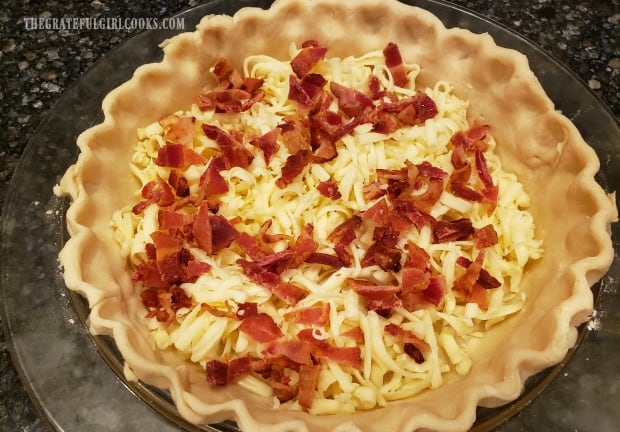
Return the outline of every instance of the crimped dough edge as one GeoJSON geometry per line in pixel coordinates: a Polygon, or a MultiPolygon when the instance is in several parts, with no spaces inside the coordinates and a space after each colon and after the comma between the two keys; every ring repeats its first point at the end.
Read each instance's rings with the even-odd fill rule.
{"type": "Polygon", "coordinates": [[[67,287],[84,295],[90,304],[90,330],[95,334],[112,335],[130,370],[143,382],[169,389],[181,415],[192,423],[210,423],[234,418],[242,430],[302,431],[417,430],[465,431],[475,422],[476,406],[498,406],[518,398],[527,377],[561,361],[577,339],[577,326],[588,319],[594,307],[591,286],[605,274],[614,256],[608,225],[617,219],[616,205],[593,179],[600,165],[594,150],[585,143],[575,126],[556,110],[529,67],[525,55],[497,46],[488,34],[478,35],[463,29],[446,29],[437,17],[424,10],[391,0],[344,2],[333,0],[277,0],[270,9],[244,8],[233,16],[204,16],[196,31],[179,35],[165,42],[163,61],[138,68],[131,79],[107,95],[103,102],[104,121],[79,135],[80,156],[61,179],[60,190],[73,199],[67,213],[67,227],[71,236],[59,254],[67,287]],[[126,204],[137,186],[127,167],[136,141],[135,130],[177,110],[186,109],[202,88],[216,85],[208,70],[220,56],[238,66],[250,54],[266,54],[286,59],[290,43],[314,38],[329,48],[329,56],[359,55],[385,46],[390,40],[398,44],[404,59],[422,66],[417,86],[431,85],[440,78],[453,84],[457,95],[470,101],[470,120],[478,118],[490,124],[504,169],[515,173],[530,195],[538,237],[544,241],[545,255],[527,269],[522,283],[529,298],[523,311],[490,331],[473,356],[474,366],[466,377],[448,377],[442,386],[405,401],[391,402],[386,408],[332,416],[313,416],[305,412],[272,409],[273,402],[232,385],[214,390],[206,384],[203,369],[187,364],[173,353],[152,350],[147,341],[148,329],[142,324],[144,311],[108,224],[113,212],[126,204]]]}

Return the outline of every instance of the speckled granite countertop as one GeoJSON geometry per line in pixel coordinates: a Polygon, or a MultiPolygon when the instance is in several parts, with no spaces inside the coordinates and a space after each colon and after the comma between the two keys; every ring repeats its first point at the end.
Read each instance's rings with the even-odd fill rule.
{"type": "MultiPolygon", "coordinates": [[[[2,106],[0,122],[3,138],[0,142],[0,206],[4,203],[7,188],[22,153],[39,122],[67,88],[78,79],[101,57],[140,30],[81,30],[75,31],[53,30],[26,30],[26,17],[54,17],[123,18],[140,17],[163,18],[196,5],[199,1],[154,1],[148,6],[134,2],[82,2],[66,0],[41,3],[7,0],[0,11],[0,102],[2,106]]],[[[472,9],[515,30],[567,65],[609,106],[616,117],[620,117],[620,47],[618,41],[620,30],[620,0],[590,1],[568,0],[538,0],[526,2],[511,0],[452,0],[454,4],[472,9]]],[[[0,431],[47,431],[48,427],[29,399],[18,377],[9,354],[5,335],[0,331],[0,431]]],[[[620,423],[620,416],[612,403],[598,407],[600,423],[584,423],[569,403],[557,402],[539,409],[556,410],[553,417],[557,419],[555,430],[610,431],[620,423]]],[[[554,392],[553,385],[564,386],[570,378],[570,368],[591,367],[590,358],[576,358],[547,392],[554,392]]],[[[609,389],[611,399],[617,400],[619,380],[599,384],[603,394],[609,389]]],[[[612,360],[601,357],[597,367],[610,368],[612,360]]],[[[584,409],[583,395],[575,394],[576,399],[582,398],[578,409],[584,409]]]]}

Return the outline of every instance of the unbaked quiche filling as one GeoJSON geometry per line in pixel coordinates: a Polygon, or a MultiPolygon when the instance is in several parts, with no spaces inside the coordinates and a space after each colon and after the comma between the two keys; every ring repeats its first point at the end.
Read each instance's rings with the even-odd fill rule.
{"type": "Polygon", "coordinates": [[[304,409],[314,414],[340,413],[372,408],[440,386],[447,371],[467,374],[472,364],[468,350],[493,325],[520,311],[526,299],[519,285],[526,263],[541,256],[528,196],[514,174],[504,171],[494,151],[493,125],[467,121],[468,102],[452,94],[450,82],[439,81],[431,88],[416,88],[419,65],[403,62],[397,44],[358,57],[332,58],[318,41],[290,47],[290,61],[257,54],[246,58],[240,73],[222,58],[212,70],[220,85],[199,95],[187,111],[175,113],[141,129],[130,168],[140,184],[134,202],[114,214],[112,224],[123,255],[127,257],[154,349],[177,351],[205,369],[206,380],[215,386],[235,383],[293,409],[304,409]]]}

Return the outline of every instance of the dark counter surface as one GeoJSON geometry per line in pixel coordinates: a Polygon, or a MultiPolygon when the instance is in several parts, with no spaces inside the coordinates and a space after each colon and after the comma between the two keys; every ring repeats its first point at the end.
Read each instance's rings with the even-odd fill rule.
{"type": "MultiPolygon", "coordinates": [[[[76,1],[22,2],[7,0],[0,9],[0,130],[4,133],[0,145],[0,208],[4,203],[10,180],[27,143],[43,117],[68,87],[77,80],[102,56],[142,30],[27,30],[27,19],[37,17],[131,18],[136,17],[164,18],[197,5],[199,1],[154,1],[147,5],[132,2],[76,1]]],[[[518,1],[514,0],[455,0],[450,3],[473,10],[516,31],[568,66],[609,107],[616,118],[620,117],[620,47],[618,41],[620,30],[620,0],[603,1],[551,0],[518,1]]],[[[613,431],[620,423],[620,377],[605,383],[605,371],[617,369],[618,358],[605,358],[605,354],[596,350],[596,331],[589,334],[584,343],[595,348],[580,356],[580,349],[565,370],[532,406],[527,407],[520,416],[543,417],[545,412],[553,409],[552,423],[541,421],[539,430],[578,431],[613,431]],[[577,373],[584,368],[602,371],[585,377],[577,373]],[[597,422],[586,421],[583,410],[596,414],[597,422]],[[557,394],[565,395],[574,388],[574,394],[566,400],[559,400],[557,394]],[[600,381],[591,383],[574,382],[574,377],[600,381]]],[[[31,402],[17,374],[8,350],[6,337],[0,329],[0,431],[48,431],[48,427],[31,402]]],[[[534,430],[515,426],[504,430],[534,430]]]]}

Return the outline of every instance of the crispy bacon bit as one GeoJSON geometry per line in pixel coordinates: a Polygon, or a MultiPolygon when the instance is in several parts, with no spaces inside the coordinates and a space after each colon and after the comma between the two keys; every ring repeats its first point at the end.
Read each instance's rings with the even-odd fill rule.
{"type": "Polygon", "coordinates": [[[267,343],[275,340],[279,338],[283,335],[280,329],[274,321],[268,314],[261,313],[243,319],[238,329],[258,342],[263,343],[267,343]]]}
{"type": "MultiPolygon", "coordinates": [[[[474,292],[480,289],[485,290],[477,282],[480,276],[485,254],[483,249],[479,253],[475,261],[470,264],[462,275],[455,280],[452,288],[454,292],[458,294],[467,301],[471,301],[480,300],[480,297],[474,292]]],[[[483,303],[486,303],[486,294],[485,294],[483,303]]],[[[484,305],[476,301],[481,307],[484,305]]]]}
{"type": "Polygon", "coordinates": [[[278,151],[279,147],[277,143],[277,139],[281,133],[281,129],[276,128],[258,137],[255,137],[250,140],[251,144],[259,148],[263,151],[265,162],[268,165],[272,156],[278,151]]]}
{"type": "Polygon", "coordinates": [[[332,181],[323,181],[317,186],[317,190],[324,196],[333,200],[336,200],[342,197],[338,189],[338,185],[332,181]]]}
{"type": "Polygon", "coordinates": [[[217,215],[212,215],[209,217],[212,231],[212,253],[216,253],[223,249],[228,247],[237,237],[239,233],[225,217],[217,215]]]}
{"type": "Polygon", "coordinates": [[[307,122],[296,117],[289,117],[285,119],[285,122],[277,126],[282,132],[282,138],[285,145],[291,154],[295,154],[301,150],[311,150],[309,125],[308,127],[307,122]]]}
{"type": "Polygon", "coordinates": [[[321,46],[317,43],[313,44],[308,44],[303,48],[299,52],[291,61],[291,66],[297,77],[302,78],[324,57],[327,51],[327,48],[321,46]]]}
{"type": "Polygon", "coordinates": [[[277,297],[292,305],[294,305],[301,299],[306,296],[306,291],[298,286],[293,284],[282,281],[279,275],[271,272],[256,264],[242,259],[238,259],[236,264],[240,265],[245,275],[255,282],[268,289],[277,297]]]}
{"type": "Polygon", "coordinates": [[[233,67],[227,59],[223,58],[219,58],[215,65],[213,67],[212,72],[219,81],[219,88],[223,89],[232,88],[240,88],[243,83],[243,78],[239,72],[233,67]]]}
{"type": "Polygon", "coordinates": [[[402,271],[402,280],[401,284],[402,292],[401,298],[403,303],[403,307],[409,311],[413,311],[422,308],[426,305],[426,300],[423,293],[429,285],[430,281],[430,272],[418,268],[410,267],[405,267],[402,271]]]}
{"type": "Polygon", "coordinates": [[[312,343],[314,356],[320,358],[327,358],[341,364],[350,366],[359,370],[362,366],[361,351],[359,347],[337,347],[333,346],[324,340],[319,340],[314,337],[312,329],[303,329],[297,335],[298,339],[308,341],[312,343]]]}
{"type": "Polygon", "coordinates": [[[287,249],[279,252],[274,253],[264,257],[261,259],[256,261],[255,264],[263,268],[272,273],[280,274],[288,267],[290,262],[295,258],[294,253],[292,250],[287,249]]]}
{"type": "Polygon", "coordinates": [[[403,328],[397,325],[392,323],[387,323],[384,328],[385,332],[389,334],[398,340],[405,343],[411,343],[421,351],[424,352],[430,352],[430,346],[423,340],[418,337],[411,331],[403,328]]]}
{"type": "MultiPolygon", "coordinates": [[[[414,224],[420,229],[428,224],[434,225],[436,221],[433,217],[419,209],[413,201],[409,200],[394,200],[393,202],[394,212],[405,217],[409,221],[414,224]]],[[[394,217],[390,214],[390,222],[394,217]]]]}
{"type": "Polygon", "coordinates": [[[194,219],[192,216],[181,213],[168,210],[160,209],[158,215],[158,225],[161,230],[173,230],[179,228],[183,228],[185,225],[192,224],[194,219]]]}
{"type": "Polygon", "coordinates": [[[434,239],[434,243],[442,243],[451,242],[468,239],[475,231],[475,230],[470,220],[466,218],[462,218],[452,221],[437,221],[433,229],[434,239]]]}
{"type": "Polygon", "coordinates": [[[153,239],[156,251],[156,260],[158,268],[163,280],[169,284],[173,284],[182,281],[184,273],[181,263],[182,252],[183,246],[181,242],[173,236],[163,231],[156,231],[151,234],[151,238],[153,239]]]}
{"type": "Polygon", "coordinates": [[[168,184],[173,188],[175,192],[178,197],[187,197],[190,193],[189,188],[189,184],[186,178],[177,170],[171,169],[168,179],[168,184]]]}
{"type": "Polygon", "coordinates": [[[389,210],[386,199],[381,199],[374,204],[363,213],[362,216],[363,219],[371,220],[380,226],[383,226],[387,224],[389,220],[389,210]]]}
{"type": "Polygon", "coordinates": [[[370,183],[363,186],[363,194],[366,201],[370,201],[374,199],[378,198],[386,194],[386,190],[382,188],[381,184],[378,180],[374,182],[370,183]]]}
{"type": "Polygon", "coordinates": [[[176,285],[172,285],[165,288],[148,288],[141,293],[141,298],[144,305],[149,311],[146,317],[155,317],[160,322],[168,324],[173,320],[177,310],[184,307],[188,308],[192,306],[191,299],[186,295],[184,290],[176,285]]]}
{"type": "Polygon", "coordinates": [[[284,188],[295,179],[312,160],[312,153],[307,150],[301,150],[296,153],[288,157],[282,169],[281,177],[276,180],[276,184],[280,189],[284,188]]]}
{"type": "Polygon", "coordinates": [[[141,193],[144,200],[141,201],[132,208],[132,212],[135,214],[139,214],[147,207],[151,204],[156,204],[161,207],[171,206],[175,201],[175,196],[170,186],[159,177],[155,180],[153,180],[144,186],[141,193]]]}
{"type": "Polygon", "coordinates": [[[444,184],[442,179],[434,177],[431,177],[428,181],[427,189],[423,194],[419,195],[413,196],[412,200],[417,208],[424,212],[429,213],[433,207],[437,202],[441,196],[443,192],[444,188],[444,184]]]}
{"type": "Polygon", "coordinates": [[[401,289],[399,286],[389,285],[376,285],[370,282],[366,281],[347,278],[345,283],[355,291],[355,292],[369,300],[378,300],[391,297],[399,293],[401,289]]]}
{"type": "Polygon", "coordinates": [[[481,228],[475,230],[474,234],[474,238],[476,241],[476,247],[479,249],[483,249],[494,245],[498,243],[498,236],[493,225],[489,224],[481,228]]]}
{"type": "Polygon", "coordinates": [[[373,102],[371,98],[356,90],[344,86],[335,82],[330,82],[330,91],[336,96],[340,110],[350,117],[356,117],[362,114],[365,108],[373,106],[373,102]]]}
{"type": "Polygon", "coordinates": [[[274,253],[272,249],[268,245],[263,242],[259,242],[257,238],[245,232],[240,232],[236,239],[236,241],[239,246],[252,260],[256,261],[261,259],[269,255],[274,253]]]}
{"type": "Polygon", "coordinates": [[[302,340],[280,340],[271,343],[264,353],[269,355],[282,356],[286,357],[299,365],[313,365],[312,356],[312,345],[308,341],[302,340]]]}
{"type": "MultiPolygon", "coordinates": [[[[501,286],[501,283],[485,269],[481,268],[478,278],[476,282],[480,284],[483,288],[488,289],[493,289],[501,286]]],[[[462,267],[467,268],[472,264],[472,261],[462,256],[457,259],[456,263],[462,267]]]]}
{"type": "Polygon", "coordinates": [[[428,269],[430,265],[430,257],[425,250],[414,243],[410,242],[404,247],[408,250],[408,255],[407,259],[405,263],[405,267],[412,267],[424,270],[428,269]]]}
{"type": "Polygon", "coordinates": [[[315,253],[319,245],[313,238],[312,234],[314,228],[312,224],[307,224],[295,242],[291,249],[293,256],[288,264],[288,268],[297,268],[314,253],[315,253]]]}
{"type": "Polygon", "coordinates": [[[288,99],[294,101],[307,108],[318,106],[319,108],[328,101],[324,100],[323,88],[327,82],[322,75],[316,74],[309,74],[304,76],[300,81],[294,75],[290,75],[289,80],[289,90],[288,99]]]}
{"type": "Polygon", "coordinates": [[[155,165],[166,167],[181,168],[190,165],[201,165],[205,163],[206,159],[191,149],[182,144],[167,144],[158,149],[158,155],[155,161],[155,165]]]}
{"type": "Polygon", "coordinates": [[[294,322],[302,324],[311,324],[325,326],[329,325],[329,317],[330,307],[329,303],[325,303],[319,306],[308,307],[295,310],[285,314],[285,319],[294,322]]]}
{"type": "Polygon", "coordinates": [[[251,302],[239,303],[236,314],[239,319],[244,319],[258,314],[258,307],[257,303],[251,302]]]}
{"type": "Polygon", "coordinates": [[[320,364],[314,365],[301,365],[299,373],[299,386],[298,401],[301,406],[308,409],[312,407],[314,397],[314,393],[317,385],[320,372],[320,364]]]}
{"type": "Polygon", "coordinates": [[[229,190],[225,179],[221,176],[220,172],[226,168],[223,157],[218,156],[211,159],[208,166],[203,174],[201,175],[199,183],[200,187],[208,198],[219,194],[225,193],[229,190]]]}
{"type": "Polygon", "coordinates": [[[389,42],[383,51],[383,54],[385,59],[385,63],[392,75],[395,85],[402,87],[408,83],[408,78],[398,46],[394,42],[389,42]]]}
{"type": "Polygon", "coordinates": [[[236,358],[227,363],[217,360],[211,360],[206,363],[206,378],[208,383],[214,385],[225,385],[236,380],[236,379],[249,373],[251,369],[251,359],[246,356],[242,357],[236,358]]]}
{"type": "Polygon", "coordinates": [[[178,120],[171,125],[169,130],[164,136],[165,140],[170,143],[186,145],[190,143],[193,137],[194,133],[194,129],[196,120],[195,117],[177,117],[178,120]]]}
{"type": "Polygon", "coordinates": [[[346,267],[352,265],[352,259],[349,253],[345,248],[355,239],[355,232],[361,225],[362,220],[360,216],[355,215],[336,227],[328,236],[328,240],[336,243],[334,249],[338,257],[346,267]]]}
{"type": "Polygon", "coordinates": [[[420,349],[415,346],[415,344],[408,342],[404,344],[403,348],[404,352],[410,356],[417,364],[421,364],[424,363],[425,359],[423,354],[420,350],[420,349]]]}
{"type": "Polygon", "coordinates": [[[207,203],[203,202],[198,210],[192,229],[192,233],[194,238],[200,247],[204,250],[207,255],[213,254],[213,239],[209,208],[207,203]]]}
{"type": "Polygon", "coordinates": [[[364,338],[364,334],[361,328],[359,326],[351,329],[342,333],[342,337],[343,336],[350,338],[356,342],[356,343],[363,344],[365,339],[364,338]]]}
{"type": "Polygon", "coordinates": [[[342,262],[338,256],[332,255],[325,253],[314,252],[308,256],[305,261],[307,263],[319,264],[329,266],[335,268],[340,268],[344,266],[343,262],[342,262]]]}
{"type": "Polygon", "coordinates": [[[226,168],[229,169],[235,166],[238,166],[242,168],[247,168],[253,160],[253,155],[244,145],[230,134],[223,130],[215,126],[204,124],[203,123],[202,128],[206,136],[216,142],[222,153],[222,157],[226,168]]]}

